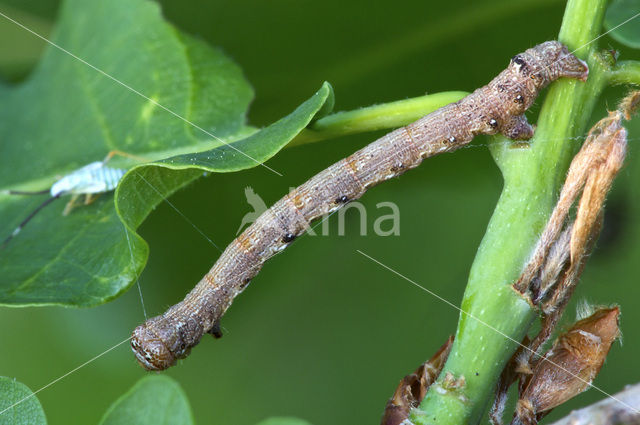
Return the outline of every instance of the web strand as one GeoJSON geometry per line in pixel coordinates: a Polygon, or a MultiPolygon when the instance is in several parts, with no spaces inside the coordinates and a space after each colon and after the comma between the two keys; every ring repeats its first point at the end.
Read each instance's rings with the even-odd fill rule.
{"type": "Polygon", "coordinates": [[[636,18],[640,16],[640,12],[638,12],[638,13],[624,21],[614,27],[599,35],[592,40],[579,47],[572,52],[570,53],[574,53],[583,48],[591,44],[599,39],[615,30],[636,18]]]}
{"type": "Polygon", "coordinates": [[[61,376],[57,378],[35,391],[31,394],[16,402],[11,405],[0,411],[0,415],[1,415],[20,404],[29,399],[33,397],[40,392],[53,385],[68,376],[74,373],[89,364],[113,350],[131,339],[129,336],[128,338],[116,344],[108,349],[97,355],[61,376]]]}
{"type": "Polygon", "coordinates": [[[139,173],[135,172],[136,175],[142,179],[145,183],[161,197],[164,202],[165,202],[174,210],[189,224],[206,240],[214,247],[220,252],[224,251],[216,244],[194,223],[172,203],[152,184],[142,175],[139,173]]]}
{"type": "Polygon", "coordinates": [[[226,142],[222,139],[201,127],[179,114],[149,97],[127,84],[69,51],[33,30],[27,27],[21,23],[1,12],[0,15],[4,18],[52,46],[92,69],[102,75],[163,110],[219,142],[253,161],[257,164],[280,176],[284,176],[282,174],[247,154],[236,147],[232,144],[226,142]]]}
{"type": "MultiPolygon", "coordinates": [[[[479,318],[457,306],[453,303],[421,285],[392,268],[372,257],[360,250],[355,251],[382,267],[398,276],[453,308],[491,330],[528,351],[538,358],[544,357],[535,351],[479,318]]],[[[615,400],[636,413],[640,414],[640,410],[637,409],[589,382],[556,363],[548,359],[544,360],[573,377],[582,382],[590,387],[595,389],[607,397],[615,400]]]]}
{"type": "MultiPolygon", "coordinates": [[[[90,68],[165,111],[239,153],[252,160],[257,164],[280,176],[282,174],[248,155],[240,150],[170,109],[152,99],[123,82],[67,50],[19,22],[0,12],[0,16],[9,21],[90,68]]],[[[438,299],[443,302],[513,342],[531,351],[530,349],[489,324],[463,310],[454,304],[361,251],[357,249],[357,252],[438,299]]],[[[61,380],[93,362],[131,339],[129,337],[40,388],[28,396],[14,403],[1,411],[0,415],[27,400],[61,380]]],[[[163,196],[154,186],[138,173],[141,178],[148,184],[177,212],[217,249],[223,251],[177,208],[163,196]]],[[[573,51],[572,54],[583,48],[623,25],[640,16],[638,13],[573,51]]],[[[635,412],[640,413],[639,411],[594,385],[576,377],[610,398],[617,401],[635,412]]],[[[147,317],[139,281],[139,278],[137,282],[144,315],[147,317]]],[[[125,227],[125,233],[133,262],[133,253],[128,231],[125,227]]],[[[311,230],[321,224],[337,211],[337,209],[311,228],[311,230]]],[[[468,148],[486,146],[489,144],[480,145],[467,145],[468,148]]],[[[569,373],[559,365],[554,365],[569,373]]],[[[543,142],[553,142],[549,140],[543,142]]],[[[539,143],[544,141],[535,141],[539,143]]]]}
{"type": "MultiPolygon", "coordinates": [[[[141,304],[145,320],[148,320],[147,312],[145,306],[144,299],[142,293],[140,282],[140,277],[134,269],[134,273],[136,274],[136,283],[139,294],[141,304]]],[[[131,265],[134,266],[135,264],[132,247],[129,235],[129,231],[123,222],[123,226],[125,233],[129,250],[130,251],[131,265]]]]}

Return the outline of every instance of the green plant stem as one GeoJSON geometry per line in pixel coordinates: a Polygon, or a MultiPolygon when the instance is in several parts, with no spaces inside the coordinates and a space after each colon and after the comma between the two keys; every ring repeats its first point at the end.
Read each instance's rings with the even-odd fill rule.
{"type": "Polygon", "coordinates": [[[465,313],[461,314],[453,348],[438,382],[432,386],[419,408],[412,411],[412,421],[416,424],[475,424],[479,422],[492,396],[499,375],[536,316],[535,312],[523,298],[512,290],[510,285],[517,279],[554,205],[559,187],[563,181],[571,157],[577,145],[572,139],[583,132],[595,103],[606,82],[603,64],[595,54],[587,54],[595,48],[595,42],[584,47],[597,36],[602,22],[605,0],[570,0],[567,5],[559,39],[571,49],[581,48],[575,53],[582,58],[589,57],[590,75],[587,83],[565,80],[556,82],[551,88],[542,107],[534,140],[529,148],[510,147],[503,139],[497,139],[492,146],[492,153],[503,173],[505,181],[503,190],[471,270],[461,307],[465,313]],[[456,389],[442,381],[447,372],[455,378],[465,377],[465,385],[456,389]]]}
{"type": "Polygon", "coordinates": [[[449,91],[367,107],[352,111],[340,112],[329,115],[318,120],[308,129],[303,130],[288,146],[294,146],[352,134],[400,127],[408,124],[424,116],[445,105],[459,100],[469,93],[458,91],[449,91]]]}
{"type": "Polygon", "coordinates": [[[620,61],[617,65],[608,75],[609,81],[612,84],[629,84],[640,85],[640,61],[620,61]]]}

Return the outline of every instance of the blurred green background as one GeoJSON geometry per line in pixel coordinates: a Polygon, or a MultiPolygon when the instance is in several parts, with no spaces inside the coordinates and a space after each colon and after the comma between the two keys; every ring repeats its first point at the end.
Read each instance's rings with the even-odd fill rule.
{"type": "MultiPolygon", "coordinates": [[[[187,360],[167,372],[181,384],[190,399],[197,423],[251,425],[268,416],[296,415],[316,424],[376,424],[399,379],[431,355],[455,329],[458,312],[356,253],[360,249],[456,304],[460,302],[472,260],[501,189],[501,178],[485,146],[487,139],[478,139],[470,148],[429,160],[419,168],[373,189],[362,200],[368,212],[368,235],[359,235],[359,214],[353,209],[347,215],[346,236],[337,236],[337,215],[330,219],[330,236],[305,236],[268,263],[223,319],[225,337],[217,342],[206,336],[187,360]],[[389,210],[376,208],[377,202],[392,201],[400,207],[400,236],[380,237],[373,233],[373,221],[389,210]]],[[[250,111],[250,123],[265,126],[288,113],[327,80],[336,91],[336,110],[344,110],[446,90],[474,90],[503,69],[511,55],[557,35],[565,2],[517,0],[448,2],[405,0],[391,2],[280,0],[227,1],[161,0],[166,19],[185,31],[223,48],[244,70],[257,95],[250,111]]],[[[137,289],[133,287],[125,295],[101,307],[80,310],[59,308],[0,308],[0,375],[14,377],[35,390],[126,338],[144,318],[137,289]]],[[[640,119],[632,123],[629,157],[609,199],[603,235],[574,298],[598,304],[620,304],[624,345],[616,344],[595,384],[610,393],[640,380],[640,370],[635,363],[640,349],[639,273],[640,269],[640,161],[637,144],[640,133],[640,119]]],[[[269,205],[314,174],[379,136],[368,134],[283,150],[268,165],[284,174],[281,178],[260,167],[244,172],[206,177],[170,198],[174,205],[221,247],[231,242],[244,214],[251,210],[244,197],[244,187],[251,186],[269,205]]],[[[220,253],[167,205],[162,204],[141,227],[140,233],[150,244],[151,254],[140,282],[148,315],[158,314],[187,294],[220,253]]],[[[110,404],[145,374],[125,344],[38,394],[50,424],[96,423],[110,404]]],[[[0,72],[8,82],[24,78],[45,46],[33,36],[0,18],[0,72]]],[[[54,24],[58,2],[51,0],[4,0],[0,9],[46,35],[54,24]]],[[[553,412],[551,420],[604,396],[593,389],[553,412]]],[[[593,120],[602,117],[624,91],[620,88],[608,90],[593,120]]],[[[619,48],[622,59],[638,59],[639,53],[603,37],[601,48],[619,48]]],[[[573,318],[574,306],[569,308],[565,322],[573,318]]]]}

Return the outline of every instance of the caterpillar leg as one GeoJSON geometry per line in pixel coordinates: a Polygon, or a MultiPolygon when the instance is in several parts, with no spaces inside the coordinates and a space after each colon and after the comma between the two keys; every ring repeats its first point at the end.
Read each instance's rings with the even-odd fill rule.
{"type": "Polygon", "coordinates": [[[210,333],[214,338],[218,339],[222,337],[223,335],[221,328],[219,323],[217,323],[207,332],[210,333]]]}
{"type": "Polygon", "coordinates": [[[501,133],[506,137],[510,139],[519,141],[524,140],[528,140],[532,138],[534,134],[534,127],[529,123],[524,115],[519,115],[517,116],[512,116],[506,121],[502,124],[501,133]]]}

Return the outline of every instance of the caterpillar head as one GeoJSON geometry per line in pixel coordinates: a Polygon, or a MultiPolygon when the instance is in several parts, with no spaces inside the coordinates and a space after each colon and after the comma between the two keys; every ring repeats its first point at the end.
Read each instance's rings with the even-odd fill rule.
{"type": "Polygon", "coordinates": [[[135,328],[131,340],[131,347],[140,365],[145,369],[151,371],[158,371],[167,369],[175,364],[177,358],[167,346],[161,337],[154,331],[153,320],[159,318],[155,318],[135,328]]]}
{"type": "Polygon", "coordinates": [[[524,52],[513,57],[510,64],[510,68],[518,75],[531,81],[536,89],[540,89],[559,78],[564,77],[578,79],[582,81],[586,81],[588,74],[588,65],[571,53],[565,45],[557,41],[548,41],[529,49],[524,52]]]}
{"type": "Polygon", "coordinates": [[[561,77],[573,78],[585,81],[588,75],[588,67],[586,63],[575,56],[561,43],[557,41],[549,41],[538,45],[514,56],[511,60],[509,67],[493,82],[498,89],[499,94],[509,107],[508,112],[515,116],[521,114],[533,104],[540,90],[561,77]]]}

